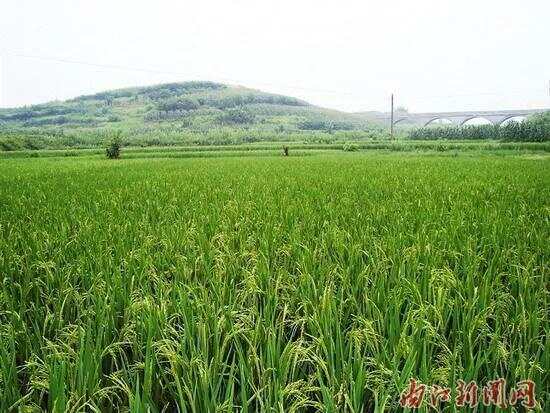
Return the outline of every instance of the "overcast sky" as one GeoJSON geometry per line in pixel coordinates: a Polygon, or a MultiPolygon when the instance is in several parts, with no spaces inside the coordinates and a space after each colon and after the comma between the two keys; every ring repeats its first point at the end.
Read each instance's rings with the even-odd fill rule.
{"type": "Polygon", "coordinates": [[[113,88],[198,79],[221,81],[299,97],[318,105],[349,111],[388,109],[390,92],[396,93],[396,103],[415,111],[428,111],[550,107],[550,0],[465,0],[321,1],[284,0],[180,1],[154,0],[0,0],[0,106],[7,107],[63,99],[113,88]]]}

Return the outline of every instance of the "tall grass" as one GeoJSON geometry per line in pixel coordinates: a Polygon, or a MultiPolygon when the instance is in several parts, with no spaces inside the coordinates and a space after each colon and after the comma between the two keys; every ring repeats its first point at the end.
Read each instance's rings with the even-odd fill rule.
{"type": "Polygon", "coordinates": [[[463,158],[349,154],[301,158],[156,159],[119,161],[72,159],[3,159],[0,187],[0,411],[197,411],[397,411],[399,394],[411,378],[454,387],[458,379],[485,381],[501,376],[512,382],[529,377],[537,383],[537,398],[548,407],[548,291],[550,174],[547,161],[506,157],[463,158]]]}

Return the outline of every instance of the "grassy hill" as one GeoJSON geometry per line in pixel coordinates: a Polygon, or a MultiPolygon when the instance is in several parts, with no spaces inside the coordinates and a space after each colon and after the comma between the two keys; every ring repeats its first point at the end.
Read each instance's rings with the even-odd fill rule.
{"type": "Polygon", "coordinates": [[[64,146],[70,143],[80,146],[88,146],[115,131],[121,131],[128,143],[147,144],[169,144],[187,137],[185,142],[198,141],[215,144],[225,143],[220,137],[232,135],[245,140],[265,140],[277,134],[288,134],[310,131],[330,133],[337,131],[356,131],[369,129],[370,124],[362,116],[321,108],[292,97],[267,93],[243,87],[210,82],[183,82],[115,90],[79,97],[62,102],[53,102],[25,107],[0,110],[0,130],[5,137],[25,136],[26,144],[43,140],[62,142],[64,146]]]}

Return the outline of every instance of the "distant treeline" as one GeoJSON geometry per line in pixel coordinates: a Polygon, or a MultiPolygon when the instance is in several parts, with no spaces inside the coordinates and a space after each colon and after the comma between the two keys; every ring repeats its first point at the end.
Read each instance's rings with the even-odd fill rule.
{"type": "Polygon", "coordinates": [[[414,129],[409,132],[408,138],[415,140],[434,140],[438,139],[457,140],[474,140],[487,139],[507,141],[530,142],[541,142],[550,140],[550,112],[546,112],[531,117],[523,122],[510,122],[504,125],[486,125],[452,126],[426,127],[414,129]]]}
{"type": "Polygon", "coordinates": [[[68,101],[71,102],[76,102],[90,100],[103,100],[108,101],[120,98],[128,98],[142,96],[154,100],[166,99],[183,94],[199,91],[210,90],[212,91],[226,89],[228,86],[219,83],[204,81],[191,81],[182,83],[172,83],[136,88],[130,88],[107,91],[98,93],[91,95],[80,96],[68,101]]]}
{"type": "Polygon", "coordinates": [[[320,131],[321,130],[329,132],[333,131],[342,130],[352,130],[356,127],[353,123],[344,121],[318,120],[312,119],[314,120],[305,120],[298,123],[298,128],[302,130],[320,131]]]}
{"type": "MultiPolygon", "coordinates": [[[[222,127],[201,131],[189,131],[167,127],[161,127],[122,133],[122,145],[129,147],[174,146],[186,145],[199,146],[236,145],[259,142],[300,142],[306,144],[321,144],[342,143],[350,141],[364,141],[383,140],[387,138],[386,134],[380,130],[358,131],[336,131],[332,132],[320,131],[288,131],[281,132],[265,130],[250,130],[232,127],[222,127]]],[[[37,129],[29,129],[0,131],[0,151],[40,150],[47,149],[69,149],[100,148],[113,136],[113,131],[107,130],[82,130],[77,132],[49,131],[37,129]]]]}
{"type": "Polygon", "coordinates": [[[53,105],[49,106],[39,106],[24,108],[14,113],[10,113],[4,114],[0,113],[0,121],[25,121],[30,119],[34,117],[40,117],[53,116],[66,115],[72,113],[77,113],[79,112],[78,108],[70,107],[59,105],[53,105]]]}
{"type": "Polygon", "coordinates": [[[71,106],[63,104],[44,104],[40,105],[34,105],[26,107],[13,109],[7,109],[0,113],[0,129],[5,124],[12,122],[16,122],[19,126],[28,127],[74,125],[80,125],[96,127],[103,122],[115,122],[119,120],[117,116],[113,114],[110,107],[98,105],[91,107],[87,107],[81,104],[77,104],[71,106]]]}
{"type": "Polygon", "coordinates": [[[182,111],[186,111],[195,110],[202,106],[205,106],[220,109],[228,109],[250,104],[266,104],[296,106],[306,106],[307,104],[297,99],[285,96],[264,94],[239,94],[216,97],[209,96],[199,97],[178,97],[166,99],[157,103],[157,108],[159,112],[182,111]]]}
{"type": "Polygon", "coordinates": [[[91,148],[100,146],[113,133],[107,132],[98,132],[66,133],[62,130],[57,131],[49,130],[34,129],[16,130],[0,130],[0,151],[38,150],[49,149],[84,148],[91,148]]]}

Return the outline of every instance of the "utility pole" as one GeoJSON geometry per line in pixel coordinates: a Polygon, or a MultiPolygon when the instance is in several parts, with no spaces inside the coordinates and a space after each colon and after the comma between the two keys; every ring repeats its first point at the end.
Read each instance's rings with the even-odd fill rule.
{"type": "Polygon", "coordinates": [[[0,49],[0,108],[4,107],[4,98],[5,94],[4,85],[4,78],[5,72],[4,74],[5,68],[4,70],[5,64],[5,56],[4,52],[0,49]]]}
{"type": "Polygon", "coordinates": [[[390,127],[390,139],[392,139],[393,141],[394,135],[394,95],[392,92],[391,97],[391,108],[390,127]]]}
{"type": "Polygon", "coordinates": [[[8,108],[8,99],[7,94],[8,84],[7,80],[8,74],[8,53],[4,50],[0,49],[0,108],[8,108]]]}

